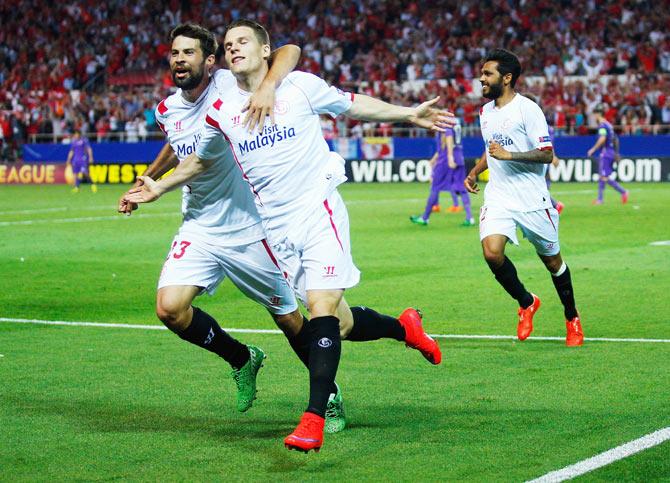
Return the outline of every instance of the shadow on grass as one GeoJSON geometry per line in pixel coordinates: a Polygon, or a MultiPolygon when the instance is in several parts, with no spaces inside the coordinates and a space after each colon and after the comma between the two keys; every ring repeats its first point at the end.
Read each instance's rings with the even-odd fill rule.
{"type": "Polygon", "coordinates": [[[252,439],[263,439],[284,437],[292,429],[294,422],[289,418],[261,419],[250,414],[233,413],[229,415],[213,410],[208,414],[177,414],[177,410],[184,405],[175,406],[173,410],[167,410],[159,407],[134,403],[130,404],[122,404],[99,399],[60,399],[36,398],[32,396],[23,397],[15,394],[0,397],[4,405],[12,405],[20,413],[37,414],[67,418],[77,425],[94,432],[119,432],[138,433],[167,432],[188,433],[218,441],[240,441],[252,439]]]}

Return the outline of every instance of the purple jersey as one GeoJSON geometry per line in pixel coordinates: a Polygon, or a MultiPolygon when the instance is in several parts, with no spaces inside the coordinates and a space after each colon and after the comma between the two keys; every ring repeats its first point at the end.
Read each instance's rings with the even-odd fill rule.
{"type": "Polygon", "coordinates": [[[438,132],[436,138],[436,142],[437,158],[436,163],[439,164],[443,163],[447,163],[447,151],[446,132],[438,132]]]}
{"type": "Polygon", "coordinates": [[[89,161],[88,158],[88,149],[90,149],[89,141],[83,138],[78,138],[80,139],[73,140],[71,144],[71,149],[73,153],[72,160],[72,165],[80,165],[85,164],[89,161]]]}
{"type": "Polygon", "coordinates": [[[447,140],[448,137],[452,137],[453,141],[453,151],[454,161],[457,166],[464,166],[464,160],[462,140],[462,130],[460,124],[456,124],[451,128],[447,128],[444,133],[440,133],[438,136],[438,162],[447,162],[448,157],[447,140]]]}
{"type": "Polygon", "coordinates": [[[599,125],[598,132],[598,136],[605,136],[606,140],[601,152],[601,156],[613,156],[615,149],[615,137],[616,135],[612,126],[608,121],[604,121],[599,125]]]}

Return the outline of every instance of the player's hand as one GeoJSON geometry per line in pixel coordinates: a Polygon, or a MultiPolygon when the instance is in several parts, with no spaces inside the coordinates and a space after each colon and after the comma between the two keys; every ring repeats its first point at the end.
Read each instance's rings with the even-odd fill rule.
{"type": "MultiPolygon", "coordinates": [[[[126,201],[125,198],[130,192],[130,190],[121,196],[119,200],[118,205],[117,211],[126,215],[126,216],[130,216],[134,210],[138,209],[138,203],[131,203],[126,201]]],[[[132,188],[137,188],[143,184],[142,180],[138,178],[132,188]]]]}
{"type": "Polygon", "coordinates": [[[456,169],[457,167],[456,163],[453,161],[449,160],[448,163],[448,167],[451,169],[456,169]]]}
{"type": "Polygon", "coordinates": [[[560,159],[555,156],[554,156],[551,163],[554,167],[558,167],[560,163],[560,159]]]}
{"type": "Polygon", "coordinates": [[[155,181],[149,177],[145,176],[140,176],[136,179],[144,184],[130,189],[126,195],[124,195],[124,201],[128,203],[145,203],[152,202],[158,199],[163,193],[158,182],[155,181]]]}
{"type": "Polygon", "coordinates": [[[595,151],[593,149],[589,149],[587,152],[587,156],[590,157],[592,156],[595,151]]]}
{"type": "Polygon", "coordinates": [[[497,159],[502,160],[511,160],[512,158],[511,153],[503,148],[500,144],[494,141],[491,141],[488,146],[488,151],[489,155],[497,159]]]}
{"type": "Polygon", "coordinates": [[[469,193],[477,194],[480,190],[477,183],[476,176],[470,173],[466,177],[464,181],[464,186],[469,193]]]}
{"type": "Polygon", "coordinates": [[[435,131],[443,132],[446,128],[454,126],[456,122],[454,114],[447,110],[434,107],[439,100],[439,96],[417,106],[414,110],[414,114],[410,116],[409,121],[416,126],[435,131]]]}
{"type": "Polygon", "coordinates": [[[251,133],[257,126],[259,134],[263,129],[268,115],[270,118],[270,122],[274,124],[275,87],[271,84],[263,82],[250,98],[241,111],[246,113],[244,124],[246,129],[251,133]]]}

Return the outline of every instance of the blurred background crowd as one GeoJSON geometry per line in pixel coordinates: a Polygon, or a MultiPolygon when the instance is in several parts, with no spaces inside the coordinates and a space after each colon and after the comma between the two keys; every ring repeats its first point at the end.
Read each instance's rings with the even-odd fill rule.
{"type": "MultiPolygon", "coordinates": [[[[479,108],[482,104],[478,79],[481,60],[489,49],[502,46],[518,54],[525,69],[517,90],[535,95],[558,134],[585,134],[593,131],[592,107],[600,102],[607,105],[606,117],[624,134],[668,133],[670,122],[670,0],[459,0],[404,1],[398,0],[224,0],[166,1],[152,0],[111,0],[101,3],[90,0],[74,0],[47,3],[40,0],[9,0],[0,4],[0,139],[5,150],[18,147],[25,142],[59,142],[77,128],[94,140],[119,139],[132,142],[157,137],[153,111],[156,104],[173,90],[168,65],[169,31],[183,20],[201,23],[221,35],[229,22],[238,18],[252,18],[267,26],[275,47],[291,42],[303,47],[303,56],[299,68],[319,75],[343,89],[368,93],[399,104],[414,104],[439,94],[445,106],[457,113],[469,134],[476,134],[479,108]]],[[[410,129],[342,122],[323,124],[328,136],[415,135],[410,129]]]]}

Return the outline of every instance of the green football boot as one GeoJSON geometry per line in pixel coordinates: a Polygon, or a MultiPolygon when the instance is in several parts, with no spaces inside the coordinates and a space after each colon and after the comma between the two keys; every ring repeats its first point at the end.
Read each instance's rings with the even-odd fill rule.
{"type": "Polygon", "coordinates": [[[247,411],[253,404],[253,402],[256,398],[256,380],[257,374],[262,365],[266,355],[259,347],[248,345],[250,357],[246,364],[238,369],[234,369],[231,373],[237,387],[237,407],[238,411],[243,412],[247,411]]]}
{"type": "Polygon", "coordinates": [[[428,224],[428,220],[425,220],[422,216],[418,215],[414,216],[410,216],[409,218],[412,223],[423,226],[427,226],[428,224]]]}
{"type": "Polygon", "coordinates": [[[341,431],[345,428],[346,424],[344,407],[342,395],[339,387],[336,383],[337,391],[336,395],[331,393],[328,402],[325,415],[325,425],[324,429],[326,433],[336,433],[341,431]]]}

